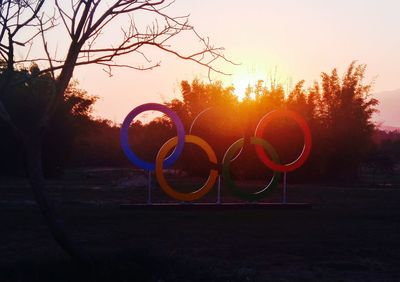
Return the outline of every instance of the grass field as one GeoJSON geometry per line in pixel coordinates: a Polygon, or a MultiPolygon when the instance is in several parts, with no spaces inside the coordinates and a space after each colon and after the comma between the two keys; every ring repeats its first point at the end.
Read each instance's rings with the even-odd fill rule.
{"type": "MultiPolygon", "coordinates": [[[[133,211],[120,209],[119,204],[146,200],[145,188],[122,189],[109,181],[86,180],[50,181],[48,190],[71,235],[94,259],[92,270],[84,271],[75,266],[54,242],[35,204],[28,186],[24,181],[2,181],[0,188],[0,281],[361,281],[400,281],[400,189],[376,188],[378,189],[315,186],[309,185],[289,186],[289,202],[312,202],[312,210],[281,210],[185,211],[133,211]]],[[[156,200],[169,200],[158,190],[153,193],[156,200]]],[[[280,201],[279,191],[268,200],[280,201]]],[[[216,198],[213,192],[205,201],[212,201],[216,198]]],[[[225,190],[223,199],[230,200],[225,190]]]]}

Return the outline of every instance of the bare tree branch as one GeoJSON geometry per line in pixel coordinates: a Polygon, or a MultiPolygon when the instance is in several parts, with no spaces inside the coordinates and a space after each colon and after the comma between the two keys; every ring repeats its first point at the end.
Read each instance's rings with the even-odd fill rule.
{"type": "Polygon", "coordinates": [[[226,74],[214,65],[219,60],[232,64],[234,63],[223,55],[224,48],[214,47],[209,41],[198,34],[194,27],[189,24],[188,16],[173,16],[168,13],[169,9],[174,2],[173,0],[115,0],[111,3],[100,0],[78,0],[62,1],[56,0],[52,7],[56,14],[48,14],[51,7],[47,7],[44,0],[14,0],[0,1],[0,118],[11,127],[18,137],[22,136],[22,143],[27,153],[27,165],[31,186],[38,204],[56,240],[65,251],[78,260],[85,260],[85,256],[66,234],[63,226],[55,215],[54,209],[44,191],[45,184],[41,161],[42,137],[51,120],[65,96],[65,92],[72,78],[75,67],[93,64],[100,65],[107,74],[111,76],[113,68],[124,68],[138,70],[150,70],[160,66],[160,61],[154,62],[146,55],[147,47],[152,47],[181,59],[193,62],[206,68],[210,79],[212,73],[226,74]],[[25,132],[17,128],[1,99],[4,93],[23,83],[48,77],[49,73],[52,77],[47,89],[51,94],[44,111],[37,124],[25,132]],[[52,32],[64,34],[63,46],[67,46],[66,53],[59,57],[55,51],[53,56],[49,39],[52,32]],[[189,33],[195,42],[200,44],[196,50],[179,51],[173,40],[189,33]],[[42,69],[26,75],[16,75],[19,63],[24,65],[28,63],[40,63],[45,65],[42,69]],[[110,34],[110,27],[117,19],[129,19],[128,25],[122,25],[119,39],[115,33],[110,34]],[[119,58],[130,54],[138,54],[145,64],[120,62],[119,58]],[[153,20],[144,27],[136,24],[137,15],[151,15],[153,20]],[[31,52],[34,46],[41,46],[41,52],[31,52]],[[16,58],[16,53],[24,53],[21,58],[16,58]],[[108,35],[106,43],[103,38],[108,35]],[[110,37],[113,41],[108,43],[110,37]]]}

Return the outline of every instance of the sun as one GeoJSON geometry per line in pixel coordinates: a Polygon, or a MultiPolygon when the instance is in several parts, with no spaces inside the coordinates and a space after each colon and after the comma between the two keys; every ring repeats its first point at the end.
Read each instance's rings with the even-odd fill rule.
{"type": "Polygon", "coordinates": [[[267,79],[268,75],[267,67],[263,67],[255,65],[242,65],[238,71],[224,81],[226,82],[234,87],[234,93],[238,98],[241,102],[245,97],[246,90],[249,86],[254,87],[257,83],[257,82],[261,80],[265,81],[267,79]]]}
{"type": "MultiPolygon", "coordinates": [[[[263,86],[270,86],[272,82],[284,85],[288,84],[291,80],[291,76],[286,71],[281,69],[277,67],[273,68],[251,66],[253,67],[244,68],[237,73],[232,75],[226,82],[234,87],[234,93],[238,98],[241,102],[245,97],[246,90],[249,86],[254,88],[260,80],[263,86]]],[[[254,98],[251,94],[250,98],[254,98]]]]}
{"type": "Polygon", "coordinates": [[[247,88],[252,85],[251,81],[246,79],[242,79],[234,82],[233,83],[234,89],[234,93],[238,98],[240,101],[244,99],[245,97],[245,93],[247,88]]]}
{"type": "Polygon", "coordinates": [[[257,76],[240,76],[233,81],[232,84],[234,87],[234,93],[238,98],[241,102],[245,97],[246,90],[250,85],[250,87],[254,87],[257,83],[258,81],[262,80],[262,78],[257,76]]]}

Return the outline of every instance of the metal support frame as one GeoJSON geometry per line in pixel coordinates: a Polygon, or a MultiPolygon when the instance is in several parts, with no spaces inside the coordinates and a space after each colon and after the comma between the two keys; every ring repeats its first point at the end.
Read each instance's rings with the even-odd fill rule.
{"type": "Polygon", "coordinates": [[[148,171],[148,191],[147,200],[147,204],[150,205],[152,204],[151,186],[151,171],[148,171]]]}
{"type": "Polygon", "coordinates": [[[284,172],[283,183],[283,192],[282,203],[285,204],[287,203],[287,174],[288,173],[284,172]]]}
{"type": "Polygon", "coordinates": [[[217,204],[221,204],[221,175],[218,176],[217,187],[217,204]]]}

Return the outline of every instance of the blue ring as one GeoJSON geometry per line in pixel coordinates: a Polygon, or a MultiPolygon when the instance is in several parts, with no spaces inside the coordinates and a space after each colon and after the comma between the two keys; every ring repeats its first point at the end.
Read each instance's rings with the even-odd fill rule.
{"type": "Polygon", "coordinates": [[[125,154],[130,161],[134,164],[140,168],[151,171],[155,171],[155,163],[150,163],[142,160],[134,154],[129,145],[128,136],[128,130],[132,121],[136,116],[145,111],[155,110],[163,113],[169,116],[175,124],[177,131],[178,143],[171,155],[164,160],[163,165],[164,168],[167,168],[173,165],[177,160],[181,154],[183,150],[185,141],[185,133],[183,124],[181,120],[177,114],[173,111],[167,107],[161,104],[153,103],[146,103],[148,104],[143,104],[133,109],[126,117],[121,127],[120,138],[121,146],[125,154]]]}

